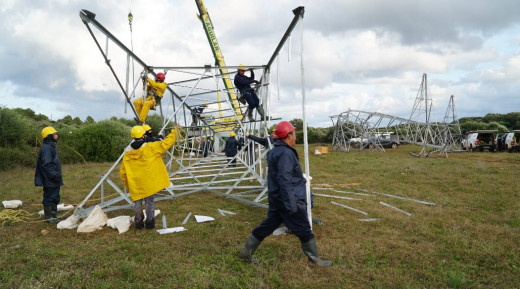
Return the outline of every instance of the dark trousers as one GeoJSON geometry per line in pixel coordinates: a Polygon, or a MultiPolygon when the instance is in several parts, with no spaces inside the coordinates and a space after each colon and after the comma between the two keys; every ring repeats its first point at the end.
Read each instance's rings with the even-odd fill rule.
{"type": "Polygon", "coordinates": [[[134,220],[135,224],[141,224],[143,223],[144,217],[142,206],[143,200],[144,200],[145,205],[146,219],[146,223],[155,223],[155,208],[154,201],[155,195],[151,195],[151,196],[144,198],[145,199],[136,200],[134,203],[134,210],[135,218],[134,220]]]}
{"type": "Polygon", "coordinates": [[[249,91],[244,91],[242,94],[244,98],[248,104],[248,108],[251,110],[258,107],[259,105],[259,99],[255,92],[252,90],[247,90],[249,91]]]}
{"type": "Polygon", "coordinates": [[[43,206],[49,206],[58,205],[60,201],[60,193],[59,195],[60,190],[60,186],[56,186],[58,187],[43,187],[43,200],[42,202],[43,206]]]}
{"type": "Polygon", "coordinates": [[[270,206],[268,210],[267,217],[265,220],[252,231],[252,235],[260,241],[267,237],[283,223],[299,238],[302,243],[314,238],[314,236],[309,223],[307,213],[305,209],[300,209],[295,213],[289,214],[289,212],[283,209],[274,209],[270,206]]]}
{"type": "Polygon", "coordinates": [[[230,166],[232,167],[236,167],[236,158],[233,157],[235,156],[228,156],[227,159],[229,164],[230,161],[230,166]]]}

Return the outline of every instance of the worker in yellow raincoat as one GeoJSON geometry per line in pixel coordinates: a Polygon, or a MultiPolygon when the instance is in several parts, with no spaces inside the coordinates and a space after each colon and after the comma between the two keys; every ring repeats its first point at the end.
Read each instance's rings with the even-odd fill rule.
{"type": "Polygon", "coordinates": [[[129,190],[131,199],[134,203],[135,218],[134,222],[137,229],[141,229],[146,226],[147,230],[155,228],[155,217],[154,194],[171,185],[168,173],[162,158],[163,154],[171,148],[174,144],[180,128],[177,125],[162,141],[150,142],[145,142],[145,129],[141,126],[134,126],[131,131],[131,136],[134,140],[124,154],[120,170],[120,176],[124,184],[129,190]],[[143,199],[145,203],[146,221],[143,222],[144,218],[143,214],[142,205],[143,199]]]}
{"type": "Polygon", "coordinates": [[[145,122],[148,113],[150,109],[154,109],[160,102],[166,89],[168,86],[168,84],[164,82],[166,76],[162,73],[157,73],[155,81],[150,78],[143,76],[143,81],[147,81],[147,95],[146,99],[143,104],[143,98],[137,99],[134,104],[136,111],[139,116],[139,121],[143,123],[145,122]]]}

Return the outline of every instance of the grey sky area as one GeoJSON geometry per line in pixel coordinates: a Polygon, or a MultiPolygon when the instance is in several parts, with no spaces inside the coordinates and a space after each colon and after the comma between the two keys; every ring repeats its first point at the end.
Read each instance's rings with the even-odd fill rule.
{"type": "MultiPolygon", "coordinates": [[[[303,39],[302,46],[299,25],[291,38],[291,47],[280,52],[280,69],[270,75],[280,79],[276,84],[276,96],[271,97],[271,115],[286,120],[302,117],[301,98],[300,46],[304,49],[305,94],[307,105],[307,119],[310,126],[325,127],[333,125],[329,117],[350,109],[379,112],[400,117],[409,117],[424,73],[428,74],[428,84],[433,103],[432,120],[442,121],[451,95],[455,97],[457,117],[482,116],[488,113],[505,113],[520,111],[520,0],[475,1],[375,0],[278,1],[270,0],[205,0],[227,65],[234,66],[239,64],[262,65],[267,63],[293,17],[292,10],[299,6],[305,6],[305,16],[301,24],[303,39]]],[[[197,8],[193,0],[124,1],[106,0],[3,0],[0,9],[0,106],[28,108],[56,119],[69,115],[83,120],[90,115],[97,121],[113,117],[133,118],[129,111],[125,114],[124,98],[87,29],[80,19],[79,12],[84,9],[94,12],[97,20],[127,46],[131,46],[127,14],[131,11],[133,15],[133,47],[135,54],[152,66],[200,66],[214,63],[213,56],[197,14],[197,8]]]]}

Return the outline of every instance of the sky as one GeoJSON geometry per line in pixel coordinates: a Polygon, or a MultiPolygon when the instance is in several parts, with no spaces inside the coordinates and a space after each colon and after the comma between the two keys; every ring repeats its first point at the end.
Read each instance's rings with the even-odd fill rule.
{"type": "MultiPolygon", "coordinates": [[[[301,1],[249,0],[205,0],[205,4],[215,28],[216,35],[228,66],[267,64],[293,17],[292,10],[300,5],[305,7],[304,19],[291,36],[291,40],[282,51],[271,72],[269,115],[286,120],[303,117],[302,98],[305,95],[305,116],[309,126],[327,127],[332,125],[331,117],[351,109],[374,112],[409,118],[418,95],[423,74],[427,74],[429,94],[433,102],[431,121],[443,121],[450,97],[454,96],[456,118],[482,116],[488,113],[520,112],[520,0],[475,0],[471,1],[443,0],[348,0],[301,1]]],[[[95,43],[79,16],[80,10],[85,9],[96,14],[96,19],[127,47],[131,47],[136,55],[150,66],[201,66],[214,63],[213,56],[202,26],[197,16],[198,11],[194,0],[48,0],[44,1],[22,0],[3,0],[0,9],[0,106],[10,108],[28,108],[57,120],[68,115],[85,120],[89,115],[98,121],[117,116],[131,119],[135,116],[125,106],[124,97],[95,43]],[[131,34],[127,17],[129,11],[134,15],[131,34]]],[[[111,46],[108,53],[116,55],[118,48],[111,46]]],[[[174,75],[167,75],[167,81],[174,81],[174,75]]]]}

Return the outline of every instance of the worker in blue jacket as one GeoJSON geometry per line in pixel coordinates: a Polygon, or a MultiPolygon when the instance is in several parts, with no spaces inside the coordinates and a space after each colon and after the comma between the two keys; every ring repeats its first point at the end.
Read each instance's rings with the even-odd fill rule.
{"type": "Polygon", "coordinates": [[[276,126],[275,131],[277,138],[273,149],[269,151],[267,158],[268,164],[268,209],[267,218],[253,230],[245,245],[239,254],[240,258],[254,263],[259,262],[251,257],[261,242],[283,223],[299,238],[303,250],[310,261],[322,267],[327,267],[332,265],[331,261],[324,260],[320,259],[317,248],[315,238],[308,219],[306,193],[306,181],[303,175],[299,162],[297,152],[293,148],[296,142],[295,126],[286,121],[282,121],[276,126]]]}
{"type": "Polygon", "coordinates": [[[43,186],[43,199],[42,203],[44,208],[44,217],[48,223],[55,223],[59,222],[58,217],[58,212],[57,207],[60,201],[60,187],[63,186],[61,163],[57,150],[58,133],[53,127],[45,127],[41,133],[43,140],[43,145],[40,150],[38,156],[35,173],[35,186],[43,186]]]}
{"type": "Polygon", "coordinates": [[[250,121],[254,121],[253,116],[253,110],[256,108],[258,112],[262,119],[268,118],[265,114],[263,107],[259,104],[259,99],[254,90],[251,86],[252,83],[259,84],[259,81],[255,80],[254,70],[250,70],[250,75],[249,77],[245,75],[246,68],[244,64],[240,64],[234,79],[235,86],[239,91],[241,95],[246,101],[248,104],[247,115],[250,121]]]}
{"type": "Polygon", "coordinates": [[[230,160],[230,166],[235,167],[236,165],[236,159],[235,157],[241,147],[241,144],[237,141],[235,137],[237,135],[233,132],[231,132],[229,137],[226,142],[225,147],[225,154],[228,159],[229,162],[230,160]]]}

